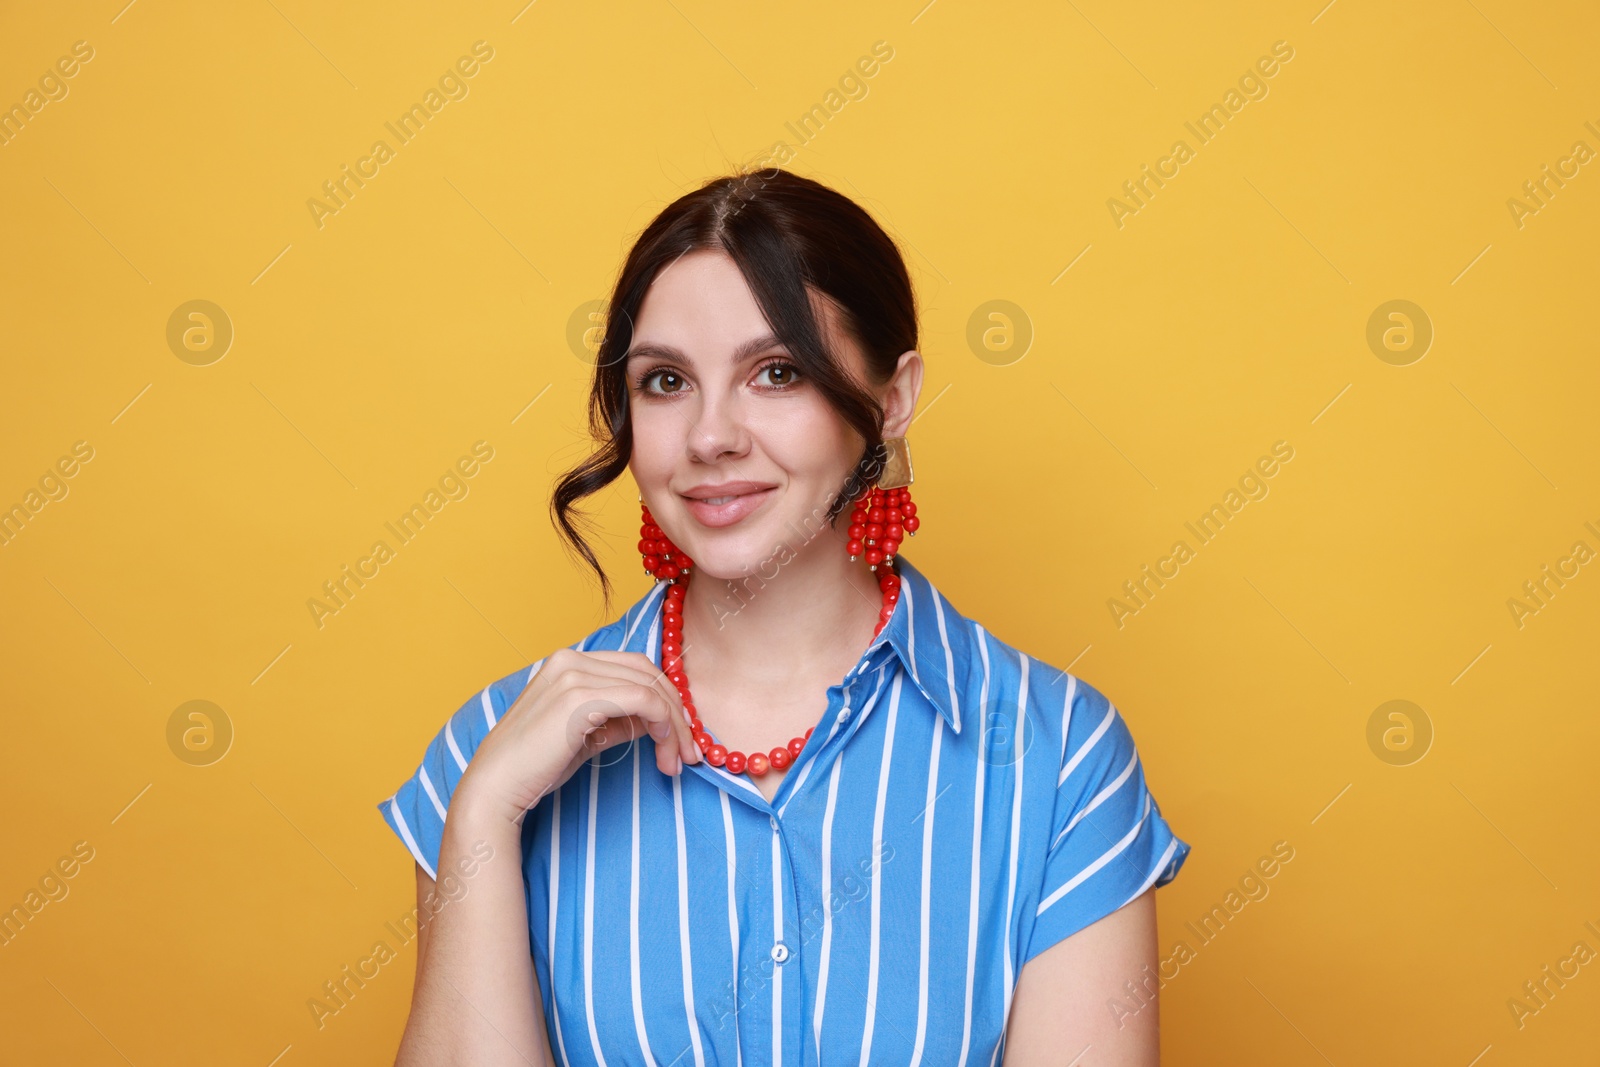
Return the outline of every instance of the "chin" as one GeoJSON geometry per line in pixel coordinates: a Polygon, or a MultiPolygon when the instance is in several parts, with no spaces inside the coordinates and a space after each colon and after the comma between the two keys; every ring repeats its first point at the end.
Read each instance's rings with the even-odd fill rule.
{"type": "Polygon", "coordinates": [[[785,517],[756,515],[734,526],[717,529],[702,527],[692,516],[684,515],[683,520],[692,534],[689,544],[680,544],[694,562],[695,569],[717,579],[735,580],[758,574],[771,579],[777,569],[792,560],[807,547],[796,543],[795,529],[805,530],[803,526],[786,524],[785,517]]]}

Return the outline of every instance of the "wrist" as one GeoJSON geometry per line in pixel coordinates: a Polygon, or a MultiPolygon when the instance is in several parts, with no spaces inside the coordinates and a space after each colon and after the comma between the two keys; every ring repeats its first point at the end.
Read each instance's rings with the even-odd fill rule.
{"type": "Polygon", "coordinates": [[[459,781],[451,799],[445,830],[448,835],[452,828],[474,840],[482,838],[497,844],[518,838],[527,809],[507,801],[504,796],[475,779],[469,766],[468,773],[459,781]]]}

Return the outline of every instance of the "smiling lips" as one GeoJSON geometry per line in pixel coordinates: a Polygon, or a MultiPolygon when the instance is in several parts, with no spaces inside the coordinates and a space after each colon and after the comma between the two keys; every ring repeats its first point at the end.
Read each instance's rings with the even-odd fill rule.
{"type": "Polygon", "coordinates": [[[681,494],[691,515],[704,526],[718,528],[734,525],[761,507],[775,490],[775,486],[749,482],[729,482],[700,486],[681,494]]]}

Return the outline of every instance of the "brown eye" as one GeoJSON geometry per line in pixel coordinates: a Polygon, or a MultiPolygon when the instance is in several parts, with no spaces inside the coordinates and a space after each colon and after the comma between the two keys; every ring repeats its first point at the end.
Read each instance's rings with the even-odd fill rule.
{"type": "Polygon", "coordinates": [[[792,364],[786,362],[776,361],[761,368],[757,374],[758,379],[763,375],[769,376],[770,388],[786,388],[794,384],[798,375],[798,368],[792,364]]]}
{"type": "Polygon", "coordinates": [[[658,368],[646,372],[637,379],[637,388],[643,393],[657,395],[669,395],[681,391],[684,383],[682,377],[673,370],[666,368],[658,368]],[[658,378],[671,384],[660,389],[651,388],[650,383],[658,378]]]}

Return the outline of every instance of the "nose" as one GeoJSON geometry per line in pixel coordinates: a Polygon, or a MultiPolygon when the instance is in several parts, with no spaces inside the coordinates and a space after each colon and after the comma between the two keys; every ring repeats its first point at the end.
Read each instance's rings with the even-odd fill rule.
{"type": "Polygon", "coordinates": [[[714,396],[703,400],[689,417],[690,422],[687,445],[688,453],[693,460],[709,464],[742,457],[748,454],[750,446],[750,435],[744,423],[742,408],[736,397],[714,396]]]}

